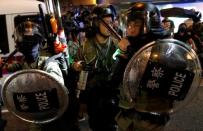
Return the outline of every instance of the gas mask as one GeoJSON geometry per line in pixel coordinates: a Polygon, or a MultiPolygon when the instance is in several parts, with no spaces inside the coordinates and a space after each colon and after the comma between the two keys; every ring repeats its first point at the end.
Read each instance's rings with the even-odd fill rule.
{"type": "Polygon", "coordinates": [[[18,25],[15,30],[14,35],[14,39],[16,43],[16,46],[20,52],[24,55],[26,61],[31,62],[33,62],[37,60],[39,53],[40,44],[42,43],[43,38],[41,34],[41,31],[39,25],[30,21],[26,21],[18,25]]]}

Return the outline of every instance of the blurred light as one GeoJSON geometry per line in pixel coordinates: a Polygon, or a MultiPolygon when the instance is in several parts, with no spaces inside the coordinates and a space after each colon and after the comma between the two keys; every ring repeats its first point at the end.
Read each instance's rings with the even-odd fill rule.
{"type": "Polygon", "coordinates": [[[120,54],[119,49],[117,49],[115,53],[114,53],[112,57],[114,61],[115,59],[116,61],[116,56],[120,54]]]}
{"type": "Polygon", "coordinates": [[[153,58],[156,58],[154,59],[158,58],[159,55],[154,53],[153,56],[153,58]]]}
{"type": "Polygon", "coordinates": [[[72,0],[72,4],[76,6],[79,5],[96,5],[97,3],[97,1],[95,0],[72,0]]]}
{"type": "Polygon", "coordinates": [[[164,9],[171,8],[174,6],[171,4],[165,4],[167,5],[162,5],[160,9],[164,9]]]}
{"type": "Polygon", "coordinates": [[[186,54],[186,59],[191,60],[192,60],[196,57],[194,53],[195,51],[194,50],[186,54]],[[194,51],[194,52],[193,53],[193,51],[194,51]]]}
{"type": "Polygon", "coordinates": [[[166,55],[170,56],[172,54],[176,47],[174,44],[170,44],[170,45],[166,51],[166,55]]]}

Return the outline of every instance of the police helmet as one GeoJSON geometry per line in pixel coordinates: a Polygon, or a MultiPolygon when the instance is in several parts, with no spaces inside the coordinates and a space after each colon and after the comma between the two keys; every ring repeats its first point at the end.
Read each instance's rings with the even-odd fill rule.
{"type": "Polygon", "coordinates": [[[116,12],[115,8],[111,5],[99,5],[97,6],[93,9],[91,13],[92,17],[92,20],[90,25],[91,25],[90,31],[87,31],[87,32],[86,36],[89,37],[94,37],[96,33],[101,33],[99,29],[99,25],[101,21],[102,18],[107,17],[111,17],[114,22],[114,18],[116,17],[116,12]]]}
{"type": "Polygon", "coordinates": [[[111,16],[113,21],[116,15],[116,11],[115,8],[111,5],[99,5],[101,6],[97,6],[93,9],[92,14],[92,15],[96,15],[96,17],[101,17],[101,18],[110,16],[110,18],[111,16]]]}
{"type": "Polygon", "coordinates": [[[123,88],[126,99],[137,111],[152,113],[172,113],[180,109],[189,102],[195,95],[200,83],[201,77],[201,66],[197,55],[193,49],[188,45],[177,40],[171,39],[162,39],[150,43],[141,48],[131,59],[128,64],[125,70],[123,81],[123,88]]]}
{"type": "Polygon", "coordinates": [[[161,24],[160,13],[157,7],[154,5],[150,3],[140,2],[135,2],[132,7],[130,7],[129,11],[128,9],[127,18],[127,23],[131,21],[133,21],[137,19],[141,19],[142,20],[144,25],[142,30],[144,34],[144,28],[145,28],[147,33],[150,32],[156,31],[161,28],[161,24]]]}
{"type": "Polygon", "coordinates": [[[27,42],[31,44],[36,44],[36,40],[37,42],[42,41],[43,41],[43,33],[42,29],[39,24],[36,23],[28,19],[28,20],[25,21],[16,26],[15,30],[14,31],[13,37],[15,42],[17,45],[17,46],[23,43],[26,43],[27,42]]]}

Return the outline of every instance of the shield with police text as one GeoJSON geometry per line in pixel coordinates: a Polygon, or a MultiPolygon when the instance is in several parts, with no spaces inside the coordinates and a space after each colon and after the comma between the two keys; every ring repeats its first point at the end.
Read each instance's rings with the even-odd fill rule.
{"type": "Polygon", "coordinates": [[[136,110],[144,112],[167,113],[171,113],[180,109],[189,102],[195,95],[199,86],[201,78],[201,66],[197,55],[193,49],[185,43],[172,39],[164,39],[162,40],[158,40],[150,43],[145,46],[138,51],[134,55],[129,62],[127,66],[124,74],[123,85],[124,93],[128,101],[134,104],[136,110]]]}
{"type": "Polygon", "coordinates": [[[25,121],[33,123],[47,123],[57,119],[58,118],[64,113],[68,106],[69,97],[68,96],[68,92],[67,88],[56,80],[56,79],[46,72],[41,70],[33,69],[28,69],[30,70],[26,70],[18,71],[8,77],[3,84],[2,91],[2,95],[3,101],[7,109],[15,115],[25,121]]]}

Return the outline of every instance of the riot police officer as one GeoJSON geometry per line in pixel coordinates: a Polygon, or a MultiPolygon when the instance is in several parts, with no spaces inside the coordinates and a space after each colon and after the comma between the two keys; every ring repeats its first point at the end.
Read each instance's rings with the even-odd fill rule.
{"type": "Polygon", "coordinates": [[[114,55],[116,56],[116,61],[114,65],[113,66],[113,70],[109,77],[112,79],[119,81],[123,81],[122,80],[123,73],[128,62],[136,51],[137,51],[142,47],[148,43],[157,39],[166,38],[171,35],[167,33],[169,32],[165,32],[161,25],[160,14],[159,10],[153,4],[140,2],[136,2],[130,9],[130,12],[127,13],[126,32],[127,36],[126,37],[121,39],[121,40],[118,44],[118,48],[114,55]]]}
{"type": "MultiPolygon", "coordinates": [[[[131,102],[127,101],[123,94],[122,84],[124,72],[127,65],[129,61],[136,52],[148,43],[158,39],[162,39],[171,35],[164,31],[162,27],[161,26],[160,13],[158,9],[155,5],[149,3],[137,2],[129,9],[129,11],[127,15],[127,26],[126,28],[127,36],[126,38],[122,38],[118,45],[119,49],[115,52],[116,60],[111,73],[109,77],[110,80],[119,82],[115,83],[114,82],[114,86],[120,86],[121,88],[120,99],[119,106],[121,107],[121,111],[117,116],[116,118],[119,128],[126,131],[129,130],[135,130],[135,128],[131,127],[133,122],[136,118],[136,117],[143,118],[147,120],[151,120],[150,119],[159,125],[163,125],[168,121],[169,117],[167,113],[165,114],[160,114],[156,115],[149,113],[143,113],[136,111],[133,104],[131,102]],[[132,117],[125,117],[125,115],[128,116],[132,115],[132,117]]],[[[140,128],[136,128],[142,130],[146,130],[147,128],[142,127],[140,128]]],[[[137,125],[141,125],[141,121],[136,121],[137,125]]]]}
{"type": "MultiPolygon", "coordinates": [[[[38,66],[39,51],[41,45],[43,41],[43,37],[42,30],[39,25],[40,24],[35,23],[28,19],[27,20],[21,23],[15,28],[14,35],[13,35],[15,43],[16,43],[16,47],[19,52],[23,54],[23,63],[27,63],[28,68],[37,68],[38,66]]],[[[16,71],[21,69],[25,69],[26,67],[15,66],[20,68],[13,69],[9,68],[7,69],[10,70],[16,71]]]]}
{"type": "Polygon", "coordinates": [[[83,42],[80,51],[81,57],[78,58],[79,61],[75,61],[73,64],[73,68],[79,72],[83,68],[83,70],[87,71],[86,74],[88,73],[87,81],[83,83],[78,82],[78,87],[87,82],[86,89],[80,93],[80,102],[87,104],[87,110],[89,118],[89,122],[90,128],[94,131],[116,131],[116,124],[114,120],[114,117],[117,111],[117,109],[115,105],[115,101],[113,99],[113,94],[114,92],[111,87],[108,86],[108,81],[107,76],[111,70],[111,66],[114,61],[112,58],[114,52],[117,48],[117,43],[115,39],[111,35],[109,31],[102,22],[102,20],[107,24],[111,26],[113,22],[115,14],[114,9],[111,5],[101,5],[103,6],[98,6],[93,9],[92,13],[94,17],[92,22],[91,32],[87,32],[87,41],[83,42]],[[84,66],[82,67],[82,62],[84,66]]]}
{"type": "MultiPolygon", "coordinates": [[[[7,62],[9,61],[4,61],[2,58],[1,64],[3,64],[7,71],[12,73],[23,69],[34,69],[51,70],[47,68],[45,69],[44,67],[46,59],[47,59],[53,54],[42,49],[43,47],[44,39],[42,27],[41,28],[40,24],[34,22],[28,18],[28,19],[22,22],[16,26],[13,36],[16,46],[15,53],[20,52],[21,55],[22,53],[22,59],[19,61],[18,62],[9,64],[7,62]]],[[[63,84],[64,84],[63,77],[62,79],[62,74],[58,65],[56,64],[54,69],[57,73],[58,71],[58,75],[54,75],[54,73],[51,73],[63,84]]]]}
{"type": "Polygon", "coordinates": [[[137,130],[144,131],[159,131],[164,129],[164,127],[170,118],[170,113],[180,109],[181,105],[184,105],[191,95],[197,88],[200,80],[201,68],[198,58],[194,51],[188,45],[172,39],[162,39],[167,38],[169,34],[165,33],[161,27],[160,16],[159,10],[153,4],[140,2],[136,2],[129,11],[127,22],[127,30],[128,34],[127,39],[122,39],[119,44],[119,49],[116,54],[117,63],[114,65],[114,69],[110,77],[114,81],[123,81],[120,83],[120,98],[119,105],[121,109],[116,118],[120,131],[133,131],[137,130]],[[179,90],[173,90],[178,73],[182,75],[178,78],[182,78],[181,88],[175,88],[179,90]],[[194,56],[190,61],[185,55],[194,56]]]}
{"type": "MultiPolygon", "coordinates": [[[[43,70],[47,72],[58,81],[61,85],[66,86],[64,80],[65,82],[65,78],[63,77],[63,73],[61,69],[61,65],[65,63],[64,58],[62,53],[57,54],[55,55],[49,51],[43,48],[43,44],[44,40],[43,33],[42,29],[40,25],[28,19],[17,26],[14,33],[14,38],[16,45],[16,50],[23,54],[23,58],[22,61],[15,63],[10,64],[6,64],[6,69],[10,72],[14,73],[13,72],[25,69],[36,69],[43,70]]],[[[73,124],[75,122],[72,117],[65,118],[68,111],[69,114],[69,110],[67,110],[65,114],[64,114],[58,119],[53,122],[47,124],[47,123],[42,125],[44,126],[39,125],[31,124],[30,128],[32,129],[30,130],[58,130],[56,129],[63,130],[77,130],[74,128],[78,128],[73,124]]],[[[62,99],[64,99],[69,100],[66,97],[62,99]]],[[[33,88],[33,92],[35,90],[34,86],[33,88]]],[[[29,91],[32,92],[31,88],[29,91]]]]}

